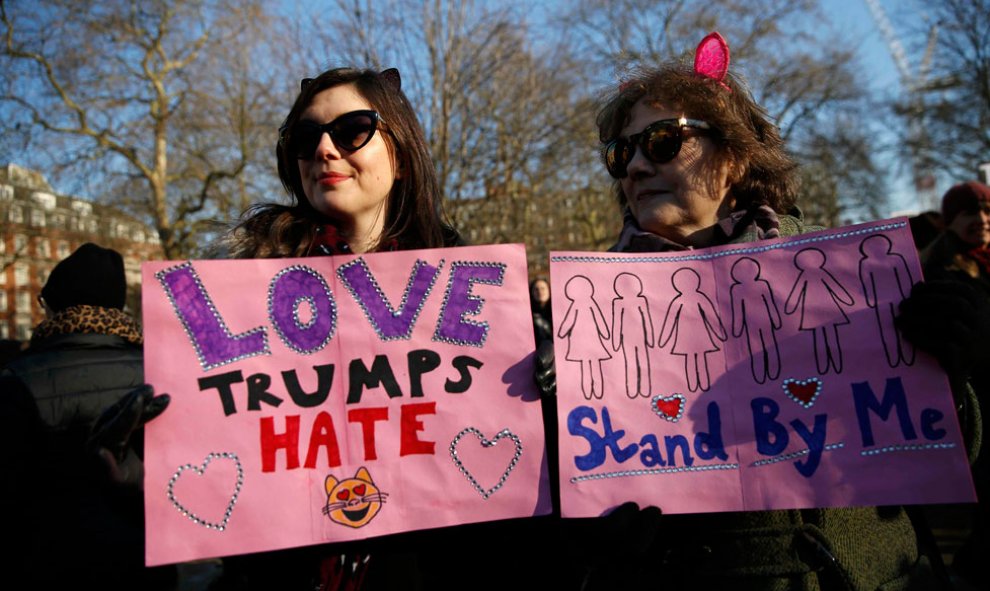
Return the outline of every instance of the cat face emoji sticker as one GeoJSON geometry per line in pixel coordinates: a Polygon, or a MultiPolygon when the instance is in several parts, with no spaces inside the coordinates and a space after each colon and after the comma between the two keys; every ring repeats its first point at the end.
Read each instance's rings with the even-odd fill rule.
{"type": "Polygon", "coordinates": [[[333,522],[350,527],[359,528],[370,522],[379,512],[388,495],[380,491],[373,481],[367,469],[361,466],[357,471],[353,478],[345,478],[338,481],[332,474],[327,476],[325,483],[327,502],[322,512],[333,522]]]}

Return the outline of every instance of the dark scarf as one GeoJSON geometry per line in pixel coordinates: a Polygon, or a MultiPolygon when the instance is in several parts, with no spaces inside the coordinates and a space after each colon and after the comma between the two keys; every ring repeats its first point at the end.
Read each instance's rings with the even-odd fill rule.
{"type": "MultiPolygon", "coordinates": [[[[734,241],[745,242],[776,238],[780,237],[780,223],[777,213],[766,204],[756,204],[745,210],[735,211],[717,223],[715,229],[715,237],[712,246],[729,243],[734,241]]],[[[692,246],[685,246],[644,230],[640,228],[631,210],[627,206],[623,216],[623,226],[616,244],[608,250],[615,252],[658,252],[692,250],[692,246]]]]}
{"type": "Polygon", "coordinates": [[[143,339],[140,328],[134,319],[128,314],[119,309],[84,305],[68,307],[40,323],[34,330],[31,339],[31,347],[35,346],[47,338],[69,334],[99,334],[119,336],[136,345],[142,345],[143,339]]]}
{"type": "MultiPolygon", "coordinates": [[[[336,227],[331,224],[324,224],[317,227],[314,238],[309,247],[306,256],[322,256],[346,254],[354,254],[349,245],[343,237],[341,237],[336,227]]],[[[397,241],[393,239],[381,250],[388,252],[399,250],[397,241]]]]}

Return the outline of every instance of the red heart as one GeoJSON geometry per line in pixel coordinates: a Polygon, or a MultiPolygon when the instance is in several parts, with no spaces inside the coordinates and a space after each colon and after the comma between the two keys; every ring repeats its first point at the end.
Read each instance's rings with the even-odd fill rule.
{"type": "Polygon", "coordinates": [[[657,401],[657,410],[667,416],[676,417],[679,413],[682,402],[678,399],[675,399],[667,401],[657,401]]]}
{"type": "Polygon", "coordinates": [[[365,484],[361,484],[354,487],[353,490],[354,493],[359,496],[363,496],[365,494],[366,490],[366,486],[365,484]]]}
{"type": "Polygon", "coordinates": [[[665,397],[659,394],[654,396],[652,400],[652,407],[655,413],[661,418],[669,422],[678,422],[683,415],[687,400],[683,395],[675,393],[665,397]]]}
{"type": "Polygon", "coordinates": [[[803,384],[799,384],[795,382],[790,382],[786,384],[789,393],[795,398],[806,404],[810,403],[813,400],[818,389],[818,385],[817,380],[803,384]]]}
{"type": "Polygon", "coordinates": [[[349,491],[345,489],[337,493],[336,497],[340,500],[346,500],[348,499],[350,495],[350,491],[349,491]]]}

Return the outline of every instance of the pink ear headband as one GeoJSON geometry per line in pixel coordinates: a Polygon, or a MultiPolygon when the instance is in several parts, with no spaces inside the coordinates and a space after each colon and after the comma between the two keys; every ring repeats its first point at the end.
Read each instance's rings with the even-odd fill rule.
{"type": "Polygon", "coordinates": [[[714,80],[727,90],[732,91],[724,82],[728,69],[730,59],[728,45],[724,38],[717,32],[712,32],[702,39],[696,50],[694,65],[694,69],[697,74],[714,80]]]}
{"type": "MultiPolygon", "coordinates": [[[[712,32],[703,38],[696,49],[694,65],[694,71],[701,76],[712,79],[731,93],[731,88],[724,82],[728,69],[730,58],[729,48],[725,39],[717,32],[712,32]]],[[[626,90],[633,82],[629,80],[624,80],[619,83],[620,92],[626,90]]]]}

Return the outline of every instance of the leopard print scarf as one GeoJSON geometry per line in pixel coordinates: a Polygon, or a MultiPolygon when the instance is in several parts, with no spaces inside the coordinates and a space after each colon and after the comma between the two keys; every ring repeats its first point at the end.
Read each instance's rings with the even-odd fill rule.
{"type": "Polygon", "coordinates": [[[31,338],[32,345],[53,336],[77,333],[88,334],[102,334],[119,336],[136,345],[141,345],[143,341],[142,333],[136,321],[128,314],[118,309],[84,305],[79,305],[64,309],[52,317],[45,320],[36,327],[31,338]]]}

